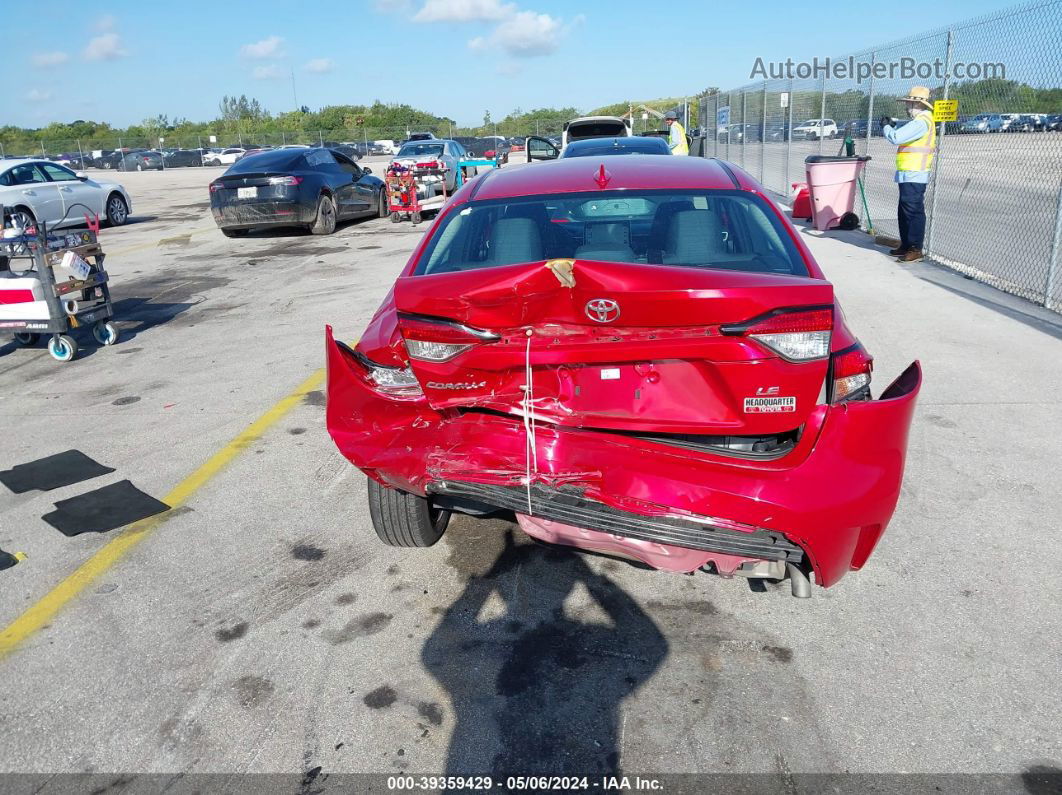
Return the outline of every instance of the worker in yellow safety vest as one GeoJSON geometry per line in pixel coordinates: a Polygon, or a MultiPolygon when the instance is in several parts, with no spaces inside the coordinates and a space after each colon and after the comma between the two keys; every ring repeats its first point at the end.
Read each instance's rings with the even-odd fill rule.
{"type": "Polygon", "coordinates": [[[897,147],[895,180],[899,187],[898,221],[900,245],[888,252],[898,257],[898,262],[913,262],[921,260],[926,221],[924,200],[936,149],[936,130],[933,120],[929,88],[915,85],[901,101],[905,104],[909,120],[901,126],[888,117],[881,117],[884,138],[897,147]]]}
{"type": "Polygon", "coordinates": [[[668,111],[665,115],[665,122],[669,129],[669,147],[673,155],[680,155],[685,156],[689,154],[688,143],[684,126],[677,120],[677,114],[673,111],[668,111]]]}

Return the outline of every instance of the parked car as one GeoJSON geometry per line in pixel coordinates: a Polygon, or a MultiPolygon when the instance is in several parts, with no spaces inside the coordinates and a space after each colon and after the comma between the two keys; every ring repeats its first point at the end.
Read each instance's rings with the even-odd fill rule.
{"type": "Polygon", "coordinates": [[[1001,122],[1001,132],[1015,132],[1020,131],[1020,125],[1018,122],[1021,114],[1013,113],[1004,113],[999,115],[1001,122]]]}
{"type": "Polygon", "coordinates": [[[625,137],[633,135],[629,121],[614,116],[590,116],[573,119],[564,124],[561,139],[561,148],[566,147],[571,141],[589,138],[600,138],[625,137]]]}
{"type": "Polygon", "coordinates": [[[794,140],[800,139],[813,140],[837,137],[838,129],[836,123],[833,119],[810,119],[802,123],[793,129],[792,136],[794,140]]]}
{"type": "Polygon", "coordinates": [[[1002,117],[998,114],[979,114],[969,119],[961,125],[960,132],[965,133],[985,133],[1000,132],[1002,128],[1002,117]]]}
{"type": "Polygon", "coordinates": [[[1014,123],[1015,131],[1030,132],[1043,131],[1044,125],[1038,114],[1020,114],[1014,123]]]}
{"type": "Polygon", "coordinates": [[[1062,131],[1062,114],[1051,114],[1046,117],[1045,122],[1045,129],[1052,131],[1062,131]]]}
{"type": "Polygon", "coordinates": [[[789,129],[789,125],[785,122],[768,122],[764,130],[764,140],[770,142],[784,141],[788,139],[789,129]]]}
{"type": "Polygon", "coordinates": [[[456,188],[459,161],[466,158],[468,152],[456,141],[445,138],[406,142],[394,157],[392,162],[415,170],[434,169],[441,166],[446,169],[443,181],[447,192],[453,192],[456,188]]]}
{"type": "Polygon", "coordinates": [[[387,197],[383,181],[344,155],[325,148],[271,150],[243,158],[228,169],[209,186],[212,215],[226,237],[241,237],[253,228],[268,226],[306,226],[315,234],[332,234],[338,221],[359,217],[388,215],[387,197]]]}
{"type": "Polygon", "coordinates": [[[414,142],[412,141],[436,140],[436,136],[430,132],[416,132],[411,134],[403,143],[414,142]]]}
{"type": "Polygon", "coordinates": [[[5,160],[0,165],[0,206],[4,207],[10,221],[16,225],[25,228],[35,226],[37,222],[44,222],[48,228],[85,224],[85,213],[92,213],[110,225],[117,226],[125,224],[131,211],[131,201],[124,187],[116,183],[94,179],[56,163],[45,160],[26,159],[21,161],[5,160]]]}
{"type": "Polygon", "coordinates": [[[122,148],[102,155],[94,161],[98,168],[113,170],[118,170],[121,163],[127,156],[145,150],[139,149],[122,148]]]}
{"type": "Polygon", "coordinates": [[[560,153],[559,158],[584,157],[599,157],[619,155],[671,155],[671,151],[667,141],[659,137],[641,135],[629,137],[586,139],[572,142],[560,153]]]}
{"type": "MultiPolygon", "coordinates": [[[[850,136],[854,139],[866,138],[868,129],[868,119],[859,119],[846,122],[841,129],[845,136],[850,136]]],[[[873,120],[869,125],[871,137],[882,137],[884,133],[883,128],[879,120],[873,120]]]]}
{"type": "Polygon", "coordinates": [[[391,155],[397,153],[398,148],[395,145],[393,141],[386,139],[380,139],[372,142],[373,150],[373,154],[391,155]]]}
{"type": "Polygon", "coordinates": [[[160,152],[149,150],[142,150],[127,153],[122,158],[118,160],[115,168],[120,171],[130,171],[163,170],[164,166],[163,158],[160,152]]]}
{"type": "Polygon", "coordinates": [[[489,159],[494,159],[498,160],[502,163],[508,163],[510,154],[513,149],[507,139],[495,137],[485,137],[478,140],[478,156],[489,159]]]}
{"type": "Polygon", "coordinates": [[[870,396],[872,359],[851,330],[830,284],[793,226],[746,173],[710,158],[605,157],[600,162],[608,181],[580,158],[494,172],[460,191],[437,217],[356,345],[345,345],[326,328],[327,374],[326,427],[342,455],[367,474],[369,514],[380,541],[395,547],[428,547],[440,540],[454,511],[480,517],[511,511],[525,532],[541,540],[637,560],[660,569],[792,580],[793,595],[809,595],[810,579],[827,588],[868,561],[900,498],[908,433],[922,376],[916,361],[875,400],[870,396]]]}
{"type": "Polygon", "coordinates": [[[359,160],[362,156],[362,152],[360,151],[358,146],[347,144],[339,144],[328,148],[333,150],[332,151],[340,153],[352,160],[355,161],[359,160]]]}
{"type": "Polygon", "coordinates": [[[207,164],[213,166],[234,164],[239,158],[247,150],[242,147],[229,147],[217,152],[212,153],[207,164]]]}
{"type": "Polygon", "coordinates": [[[202,166],[203,162],[202,154],[200,150],[174,150],[163,154],[163,161],[166,168],[202,166]]]}
{"type": "Polygon", "coordinates": [[[731,143],[755,143],[759,142],[761,137],[759,125],[748,123],[746,124],[732,124],[729,128],[729,134],[731,143]]]}
{"type": "MultiPolygon", "coordinates": [[[[268,146],[259,147],[249,148],[245,150],[236,157],[237,162],[248,156],[261,153],[262,152],[271,151],[275,148],[268,146]]],[[[301,149],[310,147],[290,147],[301,149]]],[[[280,147],[284,149],[289,147],[280,147]]]]}

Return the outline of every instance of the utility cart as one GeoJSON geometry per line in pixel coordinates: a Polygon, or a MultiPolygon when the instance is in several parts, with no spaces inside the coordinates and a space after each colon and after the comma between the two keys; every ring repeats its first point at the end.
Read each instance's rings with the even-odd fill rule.
{"type": "Polygon", "coordinates": [[[449,169],[441,163],[437,162],[430,166],[413,165],[407,167],[399,163],[391,163],[385,175],[385,183],[387,188],[391,222],[397,223],[408,217],[414,225],[422,222],[424,212],[441,209],[448,198],[446,187],[446,179],[449,169]]]}
{"type": "Polygon", "coordinates": [[[69,362],[77,356],[78,345],[70,331],[91,325],[93,336],[100,345],[113,345],[118,341],[119,331],[113,321],[113,307],[104,262],[105,256],[98,239],[98,219],[89,221],[88,230],[48,232],[41,226],[22,228],[5,227],[0,242],[0,330],[13,330],[16,341],[23,345],[35,345],[43,334],[50,335],[47,345],[50,355],[59,362],[69,362]]]}

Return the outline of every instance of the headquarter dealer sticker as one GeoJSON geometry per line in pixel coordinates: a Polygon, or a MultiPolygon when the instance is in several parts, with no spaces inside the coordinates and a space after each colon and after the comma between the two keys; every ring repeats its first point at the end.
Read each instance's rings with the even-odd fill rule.
{"type": "Polygon", "coordinates": [[[773,397],[748,397],[744,398],[744,413],[792,413],[796,411],[796,397],[777,396],[773,397]]]}

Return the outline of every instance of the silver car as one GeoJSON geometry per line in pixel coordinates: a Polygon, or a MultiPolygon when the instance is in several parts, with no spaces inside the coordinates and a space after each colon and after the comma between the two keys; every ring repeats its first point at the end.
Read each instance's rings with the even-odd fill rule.
{"type": "Polygon", "coordinates": [[[95,216],[111,225],[118,226],[127,222],[131,209],[129,195],[121,184],[105,181],[97,181],[80,172],[75,172],[64,166],[47,160],[26,159],[0,161],[0,203],[4,208],[5,224],[27,228],[42,220],[48,228],[84,224],[86,215],[95,216]]]}
{"type": "Polygon", "coordinates": [[[440,179],[445,181],[446,193],[452,193],[456,188],[459,161],[467,158],[467,153],[463,146],[456,141],[447,139],[431,139],[433,140],[410,141],[402,145],[392,162],[414,170],[427,170],[425,164],[435,162],[447,170],[440,179]]]}

